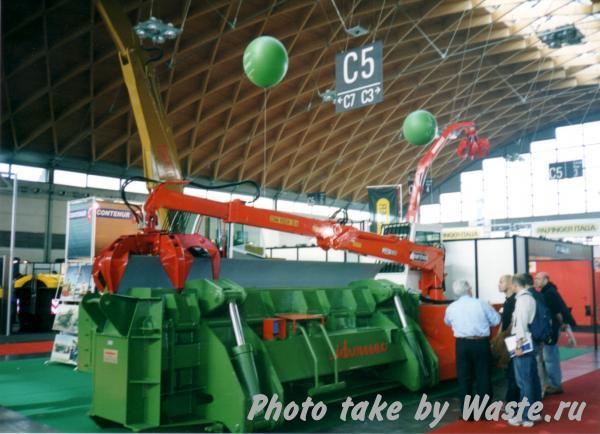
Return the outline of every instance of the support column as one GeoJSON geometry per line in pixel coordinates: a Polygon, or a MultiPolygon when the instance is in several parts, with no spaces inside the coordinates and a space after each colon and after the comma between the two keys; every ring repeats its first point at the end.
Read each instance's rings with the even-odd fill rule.
{"type": "Polygon", "coordinates": [[[54,168],[48,170],[48,181],[49,189],[48,187],[47,205],[46,210],[47,214],[45,230],[44,253],[44,261],[48,263],[52,261],[51,254],[52,256],[52,244],[53,232],[52,228],[53,218],[53,206],[54,184],[54,168]]]}

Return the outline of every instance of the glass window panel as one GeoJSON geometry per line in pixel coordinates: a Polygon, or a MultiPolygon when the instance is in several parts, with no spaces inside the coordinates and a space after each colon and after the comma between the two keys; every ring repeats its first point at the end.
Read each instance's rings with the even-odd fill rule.
{"type": "Polygon", "coordinates": [[[441,219],[441,208],[440,204],[429,204],[421,206],[419,211],[420,217],[420,223],[425,224],[436,224],[440,223],[441,219]]]}
{"type": "Polygon", "coordinates": [[[296,213],[306,215],[312,215],[312,206],[305,202],[304,202],[296,201],[298,202],[294,202],[294,208],[293,212],[296,213]]]}
{"type": "Polygon", "coordinates": [[[558,189],[557,185],[558,181],[549,181],[543,184],[543,188],[538,184],[534,183],[533,204],[533,212],[534,216],[554,215],[558,214],[558,189]]]}
{"type": "Polygon", "coordinates": [[[231,199],[231,193],[217,190],[208,190],[207,193],[207,198],[215,201],[222,202],[229,202],[231,199]]]}
{"type": "MultiPolygon", "coordinates": [[[[311,205],[305,202],[297,201],[277,200],[277,210],[279,211],[298,214],[308,215],[312,215],[312,209],[313,205],[311,205]]],[[[331,208],[334,210],[336,208],[331,208]]]]}
{"type": "Polygon", "coordinates": [[[277,200],[276,206],[278,211],[287,212],[294,212],[295,208],[295,202],[291,201],[283,200],[277,200]]]}
{"type": "MultiPolygon", "coordinates": [[[[47,173],[46,169],[35,167],[11,164],[11,172],[17,175],[19,181],[42,182],[47,182],[47,173]]],[[[83,184],[85,186],[85,179],[83,184]]]]}
{"type": "Polygon", "coordinates": [[[557,161],[561,162],[562,161],[569,161],[583,159],[584,157],[584,149],[581,145],[577,147],[574,147],[562,149],[557,150],[557,161]]]}
{"type": "Polygon", "coordinates": [[[370,218],[370,213],[367,211],[357,210],[353,209],[349,209],[348,212],[348,216],[351,220],[359,222],[362,221],[368,221],[370,218]]]}
{"type": "Polygon", "coordinates": [[[533,215],[532,194],[523,193],[519,192],[518,194],[514,194],[509,197],[507,202],[508,206],[507,211],[508,218],[529,217],[533,215]]]}
{"type": "Polygon", "coordinates": [[[79,187],[85,187],[87,180],[87,175],[84,173],[68,171],[58,170],[54,170],[54,183],[60,185],[65,185],[79,187]]]}
{"type": "Polygon", "coordinates": [[[254,207],[255,208],[269,209],[273,209],[275,205],[274,204],[274,200],[269,197],[260,197],[250,204],[249,205],[254,207]]]}
{"type": "Polygon", "coordinates": [[[558,181],[559,214],[583,213],[586,209],[585,199],[586,200],[585,182],[583,177],[567,179],[565,179],[558,181]]]}
{"type": "Polygon", "coordinates": [[[576,147],[581,146],[583,142],[583,126],[580,124],[575,124],[556,128],[555,133],[557,145],[559,149],[563,148],[576,147]]]}
{"type": "Polygon", "coordinates": [[[148,193],[148,189],[146,183],[142,181],[134,181],[130,183],[129,183],[125,189],[126,192],[128,192],[147,195],[148,193]]]}
{"type": "Polygon", "coordinates": [[[551,150],[556,149],[557,145],[557,143],[555,139],[546,139],[548,140],[543,140],[535,141],[531,142],[530,147],[530,151],[533,155],[533,153],[544,152],[551,150]]]}
{"type": "Polygon", "coordinates": [[[312,208],[312,215],[319,217],[328,217],[332,214],[331,207],[322,205],[313,205],[312,208]]]}
{"type": "Polygon", "coordinates": [[[87,188],[94,188],[112,190],[120,190],[120,179],[118,178],[102,176],[94,175],[87,175],[87,188]]]}
{"type": "Polygon", "coordinates": [[[483,195],[484,203],[483,214],[485,219],[501,219],[507,217],[507,194],[506,190],[507,186],[506,173],[506,160],[502,157],[498,158],[493,158],[485,159],[482,164],[483,170],[483,195]]]}
{"type": "Polygon", "coordinates": [[[239,194],[235,194],[235,193],[231,195],[231,200],[239,199],[240,200],[244,202],[250,202],[253,198],[253,196],[249,195],[239,194]]]}
{"type": "Polygon", "coordinates": [[[557,161],[557,151],[549,150],[550,151],[532,153],[531,160],[531,169],[534,189],[544,188],[546,183],[550,182],[549,175],[549,164],[557,161]]]}
{"type": "Polygon", "coordinates": [[[586,145],[596,144],[600,144],[600,121],[595,122],[590,122],[583,125],[583,143],[586,145]]]}
{"type": "Polygon", "coordinates": [[[600,211],[600,170],[584,170],[584,174],[586,183],[586,208],[587,212],[596,212],[600,211]]]}
{"type": "Polygon", "coordinates": [[[461,192],[456,192],[454,193],[444,193],[440,195],[441,215],[441,220],[443,223],[450,222],[455,222],[460,221],[461,217],[461,192]]]}
{"type": "Polygon", "coordinates": [[[600,144],[596,145],[590,145],[584,147],[584,168],[600,168],[600,144]]]}
{"type": "Polygon", "coordinates": [[[265,197],[260,197],[252,204],[249,206],[253,206],[257,208],[266,209],[274,209],[274,203],[273,199],[265,197]]]}
{"type": "Polygon", "coordinates": [[[501,195],[492,195],[486,194],[486,197],[484,201],[484,218],[488,220],[497,219],[502,219],[507,218],[507,197],[504,191],[501,195]]]}
{"type": "Polygon", "coordinates": [[[557,161],[557,151],[548,149],[546,151],[532,152],[531,161],[533,195],[533,216],[554,215],[558,213],[558,198],[557,181],[549,179],[549,164],[557,161]]]}
{"type": "Polygon", "coordinates": [[[532,215],[532,186],[531,163],[530,154],[522,154],[519,161],[515,161],[507,162],[506,166],[507,180],[507,202],[508,208],[507,210],[509,218],[522,217],[527,217],[532,215]]]}
{"type": "Polygon", "coordinates": [[[207,190],[191,187],[184,187],[184,194],[191,196],[203,198],[206,198],[207,194],[207,190]]]}
{"type": "Polygon", "coordinates": [[[461,184],[461,197],[462,205],[461,209],[463,221],[475,221],[483,218],[484,211],[483,206],[483,171],[462,172],[460,176],[461,184]]]}

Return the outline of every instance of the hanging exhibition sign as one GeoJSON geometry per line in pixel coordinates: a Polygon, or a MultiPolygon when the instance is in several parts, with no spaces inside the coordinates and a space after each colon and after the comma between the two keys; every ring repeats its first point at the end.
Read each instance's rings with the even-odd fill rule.
{"type": "Polygon", "coordinates": [[[383,101],[382,41],[378,41],[371,44],[344,52],[336,55],[336,96],[335,100],[336,114],[365,106],[375,104],[383,101]]]}
{"type": "Polygon", "coordinates": [[[583,163],[581,159],[579,160],[568,161],[553,163],[549,163],[549,180],[556,180],[579,177],[583,176],[583,163]]]}
{"type": "Polygon", "coordinates": [[[382,227],[384,224],[397,223],[401,220],[401,186],[397,185],[391,185],[387,186],[377,186],[367,187],[369,202],[369,210],[371,214],[371,232],[382,233],[382,227]]]}

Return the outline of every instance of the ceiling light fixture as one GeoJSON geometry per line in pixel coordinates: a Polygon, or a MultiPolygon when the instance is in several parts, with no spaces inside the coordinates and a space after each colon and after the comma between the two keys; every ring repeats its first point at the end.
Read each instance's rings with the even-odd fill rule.
{"type": "Polygon", "coordinates": [[[538,34],[539,39],[546,44],[549,48],[556,49],[566,45],[575,45],[583,42],[583,34],[573,25],[565,25],[551,30],[547,30],[538,34]]]}
{"type": "Polygon", "coordinates": [[[168,40],[172,40],[177,38],[181,32],[181,29],[174,27],[172,23],[165,24],[163,21],[152,16],[146,21],[138,23],[133,29],[136,34],[141,40],[148,39],[157,45],[165,43],[168,40]]]}

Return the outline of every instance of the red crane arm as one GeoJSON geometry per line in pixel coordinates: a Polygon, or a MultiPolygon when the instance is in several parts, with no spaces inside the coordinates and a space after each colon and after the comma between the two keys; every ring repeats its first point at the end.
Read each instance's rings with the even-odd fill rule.
{"type": "Polygon", "coordinates": [[[228,223],[236,223],[302,235],[316,238],[318,246],[325,249],[345,250],[360,254],[373,256],[403,264],[422,271],[420,287],[422,291],[440,287],[443,280],[443,270],[444,252],[438,248],[416,244],[407,240],[401,240],[392,235],[382,235],[361,231],[352,226],[343,225],[331,220],[323,220],[305,217],[287,213],[250,207],[239,200],[224,203],[186,195],[167,188],[173,182],[166,182],[156,187],[150,194],[144,206],[147,230],[155,230],[158,219],[157,214],[159,209],[167,209],[193,213],[221,219],[228,223]]]}
{"type": "Polygon", "coordinates": [[[464,128],[470,128],[474,127],[474,122],[460,122],[449,125],[435,141],[420,160],[416,170],[406,218],[409,223],[415,223],[417,218],[418,211],[422,193],[427,172],[434,161],[446,144],[451,133],[464,128]]]}

